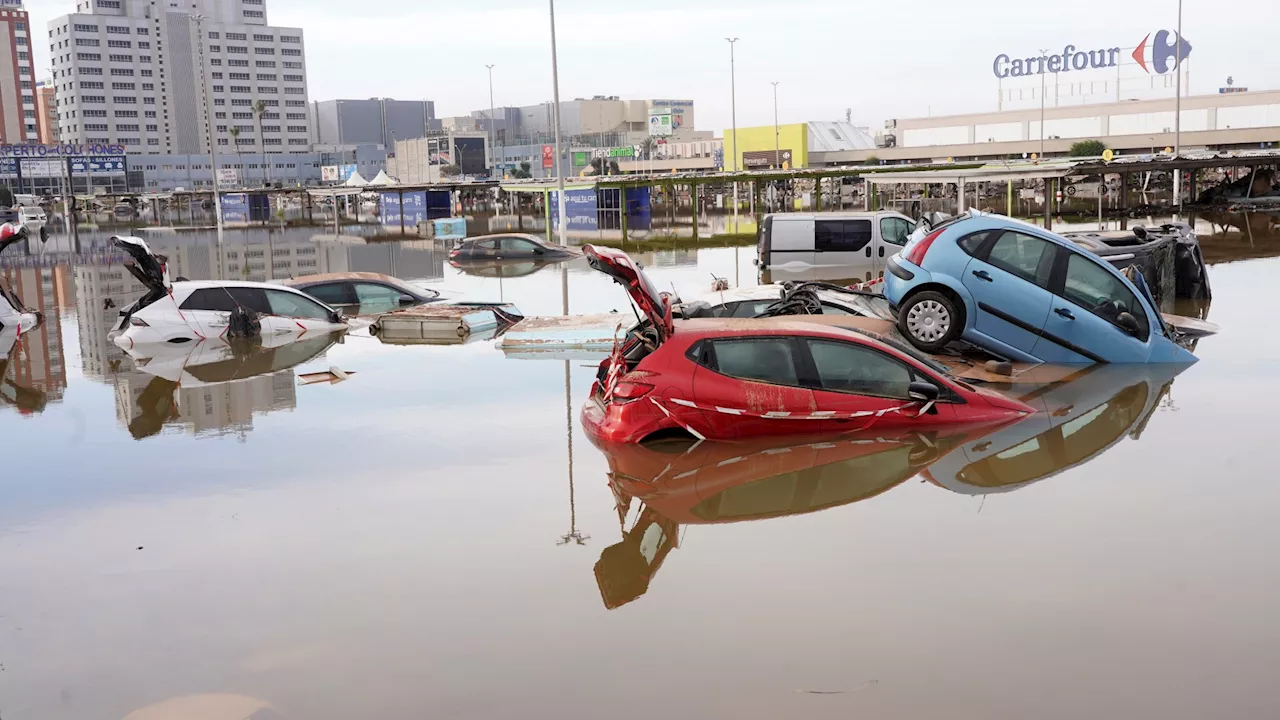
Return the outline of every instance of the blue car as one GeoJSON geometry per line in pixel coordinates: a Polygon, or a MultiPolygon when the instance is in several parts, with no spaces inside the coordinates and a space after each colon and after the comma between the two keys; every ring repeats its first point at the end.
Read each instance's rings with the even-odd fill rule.
{"type": "Polygon", "coordinates": [[[970,211],[933,228],[928,234],[913,240],[887,262],[884,293],[898,315],[898,329],[914,346],[927,352],[937,352],[953,341],[963,340],[1012,361],[1078,364],[1095,362],[1192,364],[1197,358],[1174,341],[1140,275],[1134,283],[1106,262],[1055,233],[1007,217],[970,211]]]}

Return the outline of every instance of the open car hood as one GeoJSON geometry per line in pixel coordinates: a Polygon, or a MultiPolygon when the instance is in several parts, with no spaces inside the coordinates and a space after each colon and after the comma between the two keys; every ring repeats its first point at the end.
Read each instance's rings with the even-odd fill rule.
{"type": "Polygon", "coordinates": [[[0,226],[0,252],[2,252],[11,245],[25,239],[29,236],[29,232],[26,227],[16,223],[7,223],[0,226]]]}
{"type": "Polygon", "coordinates": [[[660,293],[637,264],[624,252],[611,248],[588,245],[582,248],[590,265],[595,269],[608,275],[626,288],[632,300],[640,310],[651,322],[663,342],[674,333],[673,315],[670,299],[660,293]]]}
{"type": "Polygon", "coordinates": [[[142,238],[129,236],[116,236],[111,238],[112,243],[130,256],[131,261],[125,261],[125,266],[133,276],[153,291],[167,292],[172,285],[167,268],[167,258],[154,254],[142,238]]]}

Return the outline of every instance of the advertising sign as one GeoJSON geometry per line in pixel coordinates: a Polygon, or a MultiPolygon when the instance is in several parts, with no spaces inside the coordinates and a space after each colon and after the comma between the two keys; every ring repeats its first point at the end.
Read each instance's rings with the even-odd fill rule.
{"type": "Polygon", "coordinates": [[[339,166],[333,165],[329,165],[321,167],[322,182],[338,182],[340,178],[340,170],[339,166]]]}
{"type": "Polygon", "coordinates": [[[68,144],[0,144],[0,155],[7,156],[39,158],[92,155],[126,155],[125,145],[89,144],[68,144]]]}
{"type": "MultiPolygon", "coordinates": [[[[1052,74],[1117,67],[1122,47],[1110,47],[1082,50],[1068,43],[1061,52],[1022,58],[1004,54],[997,55],[992,64],[992,70],[997,78],[1019,77],[1044,74],[1052,74]]],[[[1192,45],[1175,32],[1160,30],[1153,35],[1149,34],[1132,51],[1132,59],[1147,73],[1164,74],[1173,70],[1178,65],[1178,58],[1188,59],[1192,51],[1192,45]]]]}
{"type": "Polygon", "coordinates": [[[240,183],[238,170],[234,168],[217,168],[217,180],[219,188],[232,187],[237,187],[240,183]]]}
{"type": "Polygon", "coordinates": [[[24,177],[60,177],[63,173],[64,165],[64,161],[56,159],[42,160],[31,160],[23,158],[17,158],[18,161],[21,165],[21,172],[24,177]]]}
{"type": "Polygon", "coordinates": [[[555,166],[555,153],[554,146],[550,145],[542,145],[542,167],[546,170],[555,166]]]}
{"type": "Polygon", "coordinates": [[[573,167],[578,168],[587,166],[589,164],[591,153],[587,151],[574,151],[572,154],[572,163],[573,167]]]}
{"type": "Polygon", "coordinates": [[[673,131],[672,121],[673,122],[672,114],[670,110],[651,110],[649,118],[649,135],[652,137],[667,137],[671,135],[673,131]]]}
{"type": "MultiPolygon", "coordinates": [[[[568,229],[594,231],[598,229],[597,191],[593,188],[565,190],[565,203],[568,229]]],[[[558,191],[551,191],[550,198],[553,227],[558,227],[559,217],[558,191]]]]}
{"type": "Polygon", "coordinates": [[[597,158],[626,158],[628,159],[636,157],[636,146],[622,146],[624,147],[604,148],[597,148],[592,151],[593,156],[597,158]]]}
{"type": "Polygon", "coordinates": [[[743,152],[743,168],[748,169],[758,169],[769,168],[776,169],[789,168],[792,161],[793,154],[790,149],[783,148],[779,150],[751,151],[743,152]]]}
{"type": "Polygon", "coordinates": [[[348,164],[340,166],[339,173],[339,180],[345,182],[351,178],[357,171],[357,164],[348,164]]]}
{"type": "Polygon", "coordinates": [[[407,228],[416,228],[419,223],[428,219],[426,191],[403,192],[403,206],[401,202],[401,192],[380,192],[380,218],[382,226],[398,228],[403,224],[407,228]]]}
{"type": "Polygon", "coordinates": [[[247,223],[249,219],[249,203],[248,196],[242,192],[235,194],[227,194],[222,196],[221,203],[223,218],[223,222],[234,223],[247,223]]]}

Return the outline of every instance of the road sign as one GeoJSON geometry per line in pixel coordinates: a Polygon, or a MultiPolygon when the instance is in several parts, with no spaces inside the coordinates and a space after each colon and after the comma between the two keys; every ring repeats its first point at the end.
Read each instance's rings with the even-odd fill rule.
{"type": "Polygon", "coordinates": [[[1111,162],[1114,158],[1115,154],[1113,150],[1107,148],[1102,154],[1102,159],[1107,162],[1111,162]]]}

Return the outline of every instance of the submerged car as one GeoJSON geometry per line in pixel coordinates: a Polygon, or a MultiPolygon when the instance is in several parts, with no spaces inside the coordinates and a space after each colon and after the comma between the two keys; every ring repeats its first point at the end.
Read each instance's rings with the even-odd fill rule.
{"type": "Polygon", "coordinates": [[[1195,231],[1185,223],[1169,223],[1158,227],[1136,226],[1128,230],[1106,231],[1077,231],[1062,233],[1063,237],[1104,260],[1122,272],[1132,265],[1139,270],[1158,301],[1171,303],[1178,298],[1202,300],[1211,299],[1212,295],[1207,273],[1207,268],[1195,231]]]}
{"type": "Polygon", "coordinates": [[[854,330],[789,320],[673,320],[671,304],[624,252],[587,245],[585,251],[590,265],[626,287],[644,320],[633,328],[601,365],[590,396],[581,413],[587,433],[606,442],[641,442],[671,435],[718,439],[805,433],[839,433],[871,427],[929,426],[950,423],[989,422],[1023,416],[1032,411],[1026,405],[957,381],[939,364],[854,330]]]}
{"type": "Polygon", "coordinates": [[[224,340],[231,329],[233,315],[247,320],[252,333],[267,336],[297,332],[328,333],[347,329],[348,325],[338,311],[293,288],[267,283],[225,281],[170,281],[166,257],[153,254],[143,239],[134,237],[113,237],[112,242],[130,256],[124,267],[148,288],[146,294],[136,302],[120,311],[119,319],[112,331],[114,343],[127,350],[139,345],[158,343],[182,344],[208,339],[224,340]]]}
{"type": "Polygon", "coordinates": [[[887,311],[882,300],[865,293],[822,283],[776,283],[711,292],[694,301],[680,303],[673,308],[674,316],[685,319],[710,318],[760,318],[772,310],[784,314],[815,314],[876,317],[887,311]],[[812,307],[806,309],[821,311],[812,313],[788,313],[779,305],[807,288],[812,290],[812,307]]]}
{"type": "Polygon", "coordinates": [[[1108,362],[1192,364],[1197,358],[1174,341],[1174,333],[1164,322],[1140,273],[1132,283],[1123,273],[1062,236],[1011,218],[970,211],[939,225],[921,239],[914,240],[889,261],[884,294],[898,314],[899,331],[918,349],[936,353],[959,339],[1012,361],[1070,364],[1108,362]]]}
{"type": "Polygon", "coordinates": [[[581,257],[581,252],[574,248],[564,247],[547,244],[536,236],[525,234],[502,234],[472,237],[462,241],[459,246],[449,253],[449,261],[454,265],[477,261],[514,260],[563,260],[581,257]]]}
{"type": "MultiPolygon", "coordinates": [[[[43,319],[40,313],[27,307],[23,301],[1,277],[0,280],[0,331],[12,329],[16,336],[32,331],[42,323],[43,319]]],[[[29,230],[25,227],[13,223],[0,225],[0,253],[8,247],[29,237],[29,230]]]]}
{"type": "Polygon", "coordinates": [[[378,273],[351,272],[304,276],[280,282],[279,284],[299,290],[332,307],[348,311],[353,315],[375,315],[401,308],[434,303],[444,300],[438,291],[414,283],[378,273]]]}

